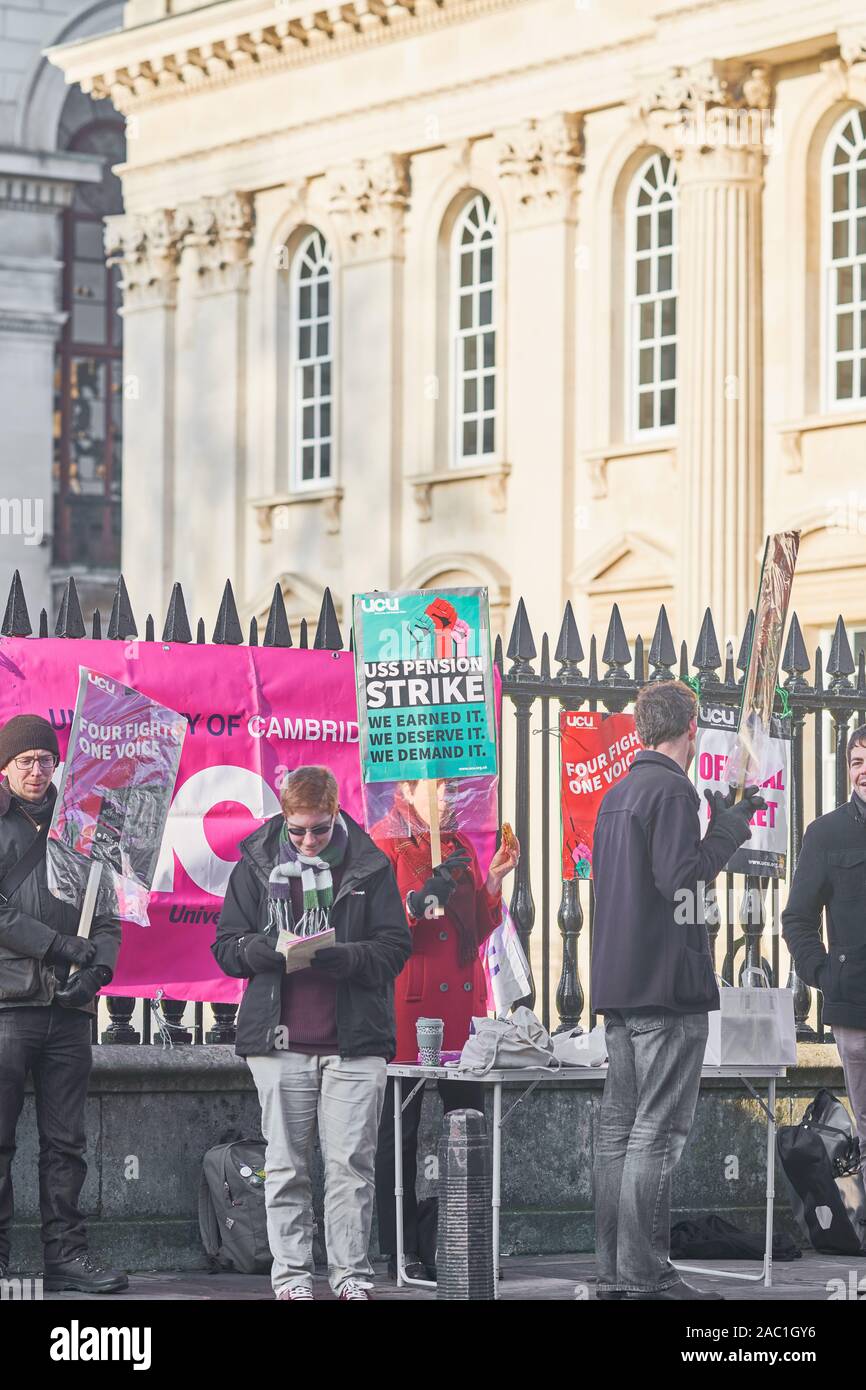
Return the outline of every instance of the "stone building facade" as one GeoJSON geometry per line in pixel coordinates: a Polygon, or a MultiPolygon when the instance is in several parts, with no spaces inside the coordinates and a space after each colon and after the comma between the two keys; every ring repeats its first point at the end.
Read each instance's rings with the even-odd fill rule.
{"type": "Polygon", "coordinates": [[[582,629],[603,633],[612,601],[618,601],[629,637],[651,634],[660,603],[667,604],[675,636],[693,640],[709,603],[720,634],[738,638],[755,591],[763,534],[797,525],[803,534],[795,602],[808,639],[821,637],[842,610],[851,630],[866,629],[866,31],[862,8],[839,0],[675,0],[607,5],[584,0],[361,0],[317,10],[311,0],[127,0],[121,31],[54,47],[47,55],[73,85],[126,116],[128,155],[121,169],[125,213],[108,221],[107,252],[122,274],[124,303],[123,567],[135,606],[161,614],[176,578],[204,609],[232,574],[245,615],[262,614],[277,580],[294,615],[313,615],[326,583],[344,615],[353,590],[454,582],[488,584],[498,631],[521,593],[533,622],[552,626],[571,597],[582,629]]]}

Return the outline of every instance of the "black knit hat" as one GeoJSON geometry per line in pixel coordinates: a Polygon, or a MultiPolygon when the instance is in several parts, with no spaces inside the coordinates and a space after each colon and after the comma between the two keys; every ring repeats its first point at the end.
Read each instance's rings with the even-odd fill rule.
{"type": "Polygon", "coordinates": [[[31,749],[48,751],[54,755],[55,759],[59,759],[59,746],[55,731],[47,720],[38,715],[18,715],[10,719],[0,730],[0,774],[13,758],[31,749]]]}

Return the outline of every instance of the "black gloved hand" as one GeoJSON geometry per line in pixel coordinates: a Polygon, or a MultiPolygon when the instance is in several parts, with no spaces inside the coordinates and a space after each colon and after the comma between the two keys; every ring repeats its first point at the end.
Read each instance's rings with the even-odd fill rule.
{"type": "Polygon", "coordinates": [[[766,803],[757,787],[751,786],[744,789],[742,800],[733,805],[727,805],[713,816],[711,823],[710,830],[716,829],[728,835],[739,846],[752,836],[748,821],[758,811],[766,809],[766,803]]]}
{"type": "Polygon", "coordinates": [[[276,972],[285,972],[286,959],[275,951],[276,937],[259,933],[245,939],[244,952],[246,961],[255,974],[269,971],[276,972]]]}
{"type": "Polygon", "coordinates": [[[434,898],[440,907],[445,907],[456,887],[456,875],[471,863],[471,855],[464,850],[457,849],[439,865],[434,868],[431,876],[420,889],[411,891],[407,896],[407,906],[413,918],[421,919],[430,905],[429,899],[434,898]]]}
{"type": "Polygon", "coordinates": [[[353,949],[352,944],[339,944],[332,947],[327,947],[320,950],[314,955],[311,961],[311,967],[323,971],[336,980],[343,980],[348,978],[351,973],[353,949]]]}
{"type": "Polygon", "coordinates": [[[708,787],[704,792],[704,797],[708,803],[711,823],[718,814],[720,814],[731,806],[733,801],[733,792],[730,790],[726,793],[719,791],[711,791],[708,787]]]}
{"type": "Polygon", "coordinates": [[[97,965],[79,970],[62,988],[56,991],[54,997],[57,1002],[66,1007],[83,1007],[93,999],[99,989],[111,982],[112,972],[107,966],[97,965]]]}
{"type": "Polygon", "coordinates": [[[81,966],[88,966],[96,954],[96,944],[87,938],[56,933],[54,942],[44,956],[45,962],[52,965],[68,965],[73,964],[81,966]]]}

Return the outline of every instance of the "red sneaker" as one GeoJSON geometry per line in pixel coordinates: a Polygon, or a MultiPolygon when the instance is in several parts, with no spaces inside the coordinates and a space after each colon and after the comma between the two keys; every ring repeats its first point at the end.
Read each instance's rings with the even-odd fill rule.
{"type": "Polygon", "coordinates": [[[315,1301],[312,1290],[308,1284],[297,1284],[283,1289],[276,1297],[278,1301],[315,1301]]]}
{"type": "Polygon", "coordinates": [[[340,1289],[339,1297],[339,1301],[373,1301],[367,1291],[372,1285],[356,1279],[348,1279],[340,1289]]]}

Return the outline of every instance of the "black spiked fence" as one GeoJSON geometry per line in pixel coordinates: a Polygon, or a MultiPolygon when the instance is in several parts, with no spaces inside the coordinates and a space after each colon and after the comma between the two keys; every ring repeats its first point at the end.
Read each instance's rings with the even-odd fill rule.
{"type": "MultiPolygon", "coordinates": [[[[515,718],[513,797],[516,831],[522,847],[509,907],[528,959],[536,927],[536,890],[540,906],[541,982],[540,1012],[546,1025],[551,1024],[551,993],[561,1029],[594,1019],[579,968],[580,941],[586,929],[590,956],[595,905],[592,881],[562,880],[556,803],[559,771],[551,746],[558,733],[558,710],[622,711],[632,705],[642,684],[680,677],[717,703],[739,706],[754,626],[754,614],[749,612],[735,662],[730,641],[723,660],[711,611],[706,610],[690,661],[687,642],[676,645],[665,607],[661,606],[647,652],[643,634],[630,647],[618,606],[613,605],[603,642],[600,669],[596,635],[590,637],[587,656],[570,601],[565,605],[551,662],[549,634],[542,632],[539,651],[523,598],[518,601],[507,647],[496,637],[493,658],[501,673],[503,694],[515,718]],[[555,986],[552,977],[551,927],[555,918],[561,941],[561,966],[555,986]],[[534,811],[532,797],[540,783],[540,806],[534,811]]],[[[844,620],[838,617],[826,662],[818,647],[811,662],[796,612],[790,619],[783,655],[779,712],[786,703],[792,717],[789,881],[803,842],[807,803],[816,816],[825,812],[824,763],[833,754],[833,806],[848,797],[846,746],[852,723],[866,723],[866,652],[854,656],[844,620]],[[824,715],[829,714],[831,744],[825,754],[824,715]],[[811,731],[812,759],[806,768],[806,730],[811,731]]],[[[779,883],[772,880],[726,873],[722,912],[717,885],[707,886],[706,919],[721,975],[732,984],[746,966],[764,965],[774,982],[779,979],[779,883]]],[[[202,1004],[195,1004],[192,1029],[183,1027],[184,1001],[162,1001],[173,1042],[234,1042],[236,1005],[213,1003],[213,1027],[204,1033],[202,1004]]],[[[124,578],[118,578],[105,639],[99,612],[92,613],[91,635],[95,640],[137,641],[138,628],[124,578]]],[[[194,637],[181,584],[173,584],[161,641],[202,646],[207,641],[204,617],[197,617],[194,637]]],[[[297,624],[298,647],[340,651],[345,645],[331,592],[325,588],[312,644],[305,618],[297,624]]],[[[30,637],[33,632],[20,574],[14,573],[0,627],[3,636],[30,637]]],[[[56,637],[74,639],[88,636],[74,577],[64,586],[54,631],[56,637]]],[[[244,636],[231,583],[226,581],[211,638],[214,644],[243,645],[244,636]]],[[[136,1001],[112,996],[107,1001],[109,1020],[102,1042],[137,1043],[143,1039],[131,1023],[136,1001]]],[[[813,994],[791,968],[786,983],[794,990],[798,1037],[826,1040],[818,999],[817,1032],[809,1026],[813,994]]],[[[275,586],[261,646],[291,648],[293,637],[280,585],[275,586]]],[[[260,645],[258,620],[250,619],[248,645],[260,645]]],[[[38,638],[50,635],[46,610],[40,610],[38,638]]],[[[150,1011],[144,1008],[143,1041],[151,1039],[150,1011]]],[[[154,641],[154,617],[146,615],[145,641],[154,641]]],[[[537,1005],[534,978],[524,1004],[537,1005]]],[[[500,820],[507,767],[500,781],[500,820]]]]}

